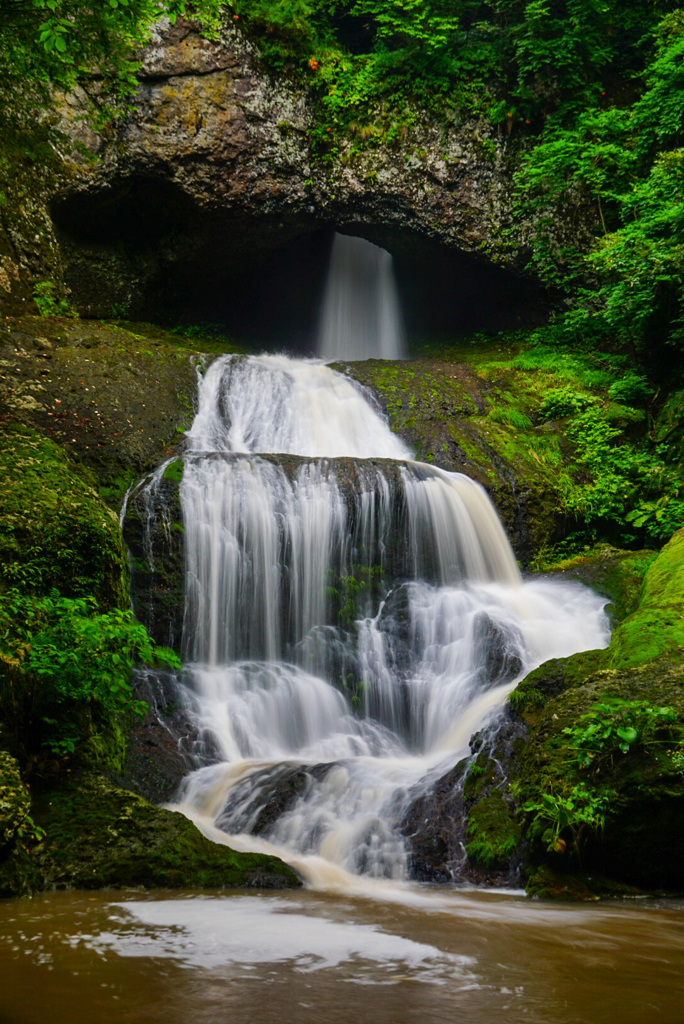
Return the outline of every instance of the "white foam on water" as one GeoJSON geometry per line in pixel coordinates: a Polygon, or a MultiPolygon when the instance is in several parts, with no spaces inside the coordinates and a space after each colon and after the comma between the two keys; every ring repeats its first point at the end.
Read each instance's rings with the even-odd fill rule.
{"type": "Polygon", "coordinates": [[[186,550],[185,680],[197,698],[197,725],[224,762],[206,766],[185,779],[178,806],[214,838],[247,849],[275,849],[313,885],[344,888],[352,877],[401,883],[406,876],[406,850],[396,825],[413,797],[469,753],[469,737],[496,718],[516,681],[547,659],[607,645],[609,633],[602,600],[578,584],[522,580],[505,532],[484,490],[468,478],[416,462],[363,391],[319,361],[278,356],[226,357],[217,358],[200,382],[199,410],[190,432],[181,486],[186,550]],[[271,816],[266,840],[252,834],[269,794],[299,771],[297,797],[271,816]],[[391,579],[381,594],[372,588],[376,572],[391,579]]]}

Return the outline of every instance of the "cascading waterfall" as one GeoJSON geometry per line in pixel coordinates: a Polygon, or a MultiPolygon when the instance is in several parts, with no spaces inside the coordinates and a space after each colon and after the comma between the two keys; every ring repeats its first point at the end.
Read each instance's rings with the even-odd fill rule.
{"type": "Polygon", "coordinates": [[[396,824],[411,795],[468,753],[468,738],[493,715],[520,676],[545,660],[608,643],[602,601],[582,587],[542,581],[523,582],[505,534],[484,490],[467,478],[415,462],[359,387],[321,363],[279,356],[223,357],[215,360],[200,383],[199,409],[191,430],[181,486],[186,551],[185,680],[196,701],[197,721],[215,757],[185,780],[179,806],[214,838],[227,834],[244,848],[262,848],[265,841],[306,873],[316,864],[375,877],[404,878],[407,857],[396,824]],[[281,806],[273,795],[284,778],[291,796],[281,806]]]}
{"type": "Polygon", "coordinates": [[[317,350],[320,357],[327,362],[335,360],[364,360],[369,358],[398,359],[406,358],[406,348],[400,304],[394,278],[392,256],[385,250],[361,238],[336,233],[333,242],[329,272],[324,297],[317,350]]]}

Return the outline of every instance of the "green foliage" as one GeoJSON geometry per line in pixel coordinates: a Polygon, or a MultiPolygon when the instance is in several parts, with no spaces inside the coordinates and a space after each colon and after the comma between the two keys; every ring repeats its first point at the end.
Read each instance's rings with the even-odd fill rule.
{"type": "MultiPolygon", "coordinates": [[[[468,841],[466,847],[469,858],[487,867],[493,867],[505,865],[520,843],[521,834],[519,826],[498,789],[480,800],[469,810],[467,830],[468,841]]],[[[473,772],[474,765],[470,770],[469,775],[473,772]]]]}
{"type": "Polygon", "coordinates": [[[115,609],[101,615],[93,598],[73,599],[61,597],[56,590],[44,598],[30,598],[11,589],[0,597],[0,719],[18,756],[25,764],[45,750],[58,759],[76,753],[88,738],[98,722],[105,723],[113,717],[143,712],[146,706],[134,699],[130,683],[133,661],[179,668],[179,662],[173,652],[155,646],[142,625],[134,620],[131,612],[115,609]]]}
{"type": "Polygon", "coordinates": [[[631,405],[644,405],[654,393],[645,376],[630,372],[619,380],[612,384],[608,391],[608,396],[615,401],[631,405]]]}
{"type": "Polygon", "coordinates": [[[489,418],[497,422],[508,424],[518,429],[523,430],[528,429],[532,427],[532,421],[525,413],[513,406],[496,406],[489,412],[489,418]]]}
{"type": "Polygon", "coordinates": [[[339,624],[344,628],[352,628],[358,616],[357,607],[357,602],[363,594],[371,580],[373,570],[361,565],[355,568],[362,573],[367,573],[368,580],[359,579],[351,575],[336,576],[333,570],[328,570],[329,584],[326,589],[328,598],[331,603],[331,609],[339,624]]]}
{"type": "Polygon", "coordinates": [[[648,8],[634,0],[617,4],[617,0],[500,0],[482,4],[467,0],[286,0],[237,0],[235,7],[239,22],[256,40],[266,61],[277,71],[306,75],[319,96],[319,116],[311,134],[320,156],[332,160],[338,156],[338,134],[345,132],[355,137],[352,153],[363,146],[401,141],[416,118],[415,104],[443,117],[459,119],[472,113],[485,114],[495,124],[505,125],[507,132],[556,113],[563,119],[604,92],[602,79],[608,70],[618,75],[642,68],[645,49],[643,39],[669,5],[658,3],[648,8]]]}
{"type": "Polygon", "coordinates": [[[33,300],[41,316],[45,317],[52,316],[68,316],[72,315],[68,302],[64,299],[58,299],[55,295],[55,284],[49,280],[35,283],[33,294],[33,300]]]}
{"type": "Polygon", "coordinates": [[[640,748],[652,753],[661,736],[670,735],[678,720],[676,710],[670,706],[658,706],[648,701],[605,696],[561,731],[562,741],[558,750],[565,771],[546,783],[549,788],[523,803],[522,810],[528,817],[528,834],[533,842],[541,841],[549,852],[564,853],[570,837],[578,853],[582,837],[586,835],[598,836],[604,828],[608,814],[617,809],[619,802],[615,779],[606,781],[605,777],[615,772],[615,756],[640,748]],[[590,784],[582,780],[578,773],[591,768],[593,780],[590,784]]]}
{"type": "Polygon", "coordinates": [[[44,594],[56,587],[67,598],[95,595],[103,608],[123,604],[125,597],[123,573],[124,559],[118,519],[105,505],[61,447],[40,432],[15,424],[0,429],[0,474],[4,482],[0,492],[0,588],[21,586],[31,593],[44,594]]]}
{"type": "Polygon", "coordinates": [[[590,527],[597,529],[601,522],[614,524],[623,542],[628,543],[635,538],[624,527],[625,523],[632,524],[654,538],[667,538],[684,523],[684,486],[678,474],[667,467],[658,452],[654,452],[645,444],[614,443],[621,435],[621,430],[610,423],[603,410],[593,405],[570,420],[565,435],[576,445],[577,463],[591,474],[593,482],[571,487],[567,495],[567,509],[590,527]]]}
{"type": "Polygon", "coordinates": [[[532,265],[548,282],[565,290],[571,298],[570,309],[559,318],[558,327],[572,341],[591,346],[622,345],[633,354],[661,349],[664,343],[684,345],[684,87],[684,12],[672,10],[651,34],[652,52],[631,101],[588,103],[569,119],[554,115],[546,125],[539,143],[524,158],[517,177],[519,214],[535,220],[532,265]],[[558,216],[567,217],[572,210],[593,233],[593,241],[577,241],[563,248],[553,227],[558,216]]]}
{"type": "Polygon", "coordinates": [[[625,754],[629,753],[632,746],[652,741],[658,731],[670,728],[676,721],[676,715],[672,707],[653,707],[647,701],[623,700],[619,698],[607,697],[595,704],[571,726],[563,729],[563,733],[568,736],[574,759],[580,768],[592,767],[598,769],[603,761],[618,750],[625,754]]]}
{"type": "Polygon", "coordinates": [[[583,411],[595,400],[567,385],[561,388],[553,388],[548,390],[545,395],[540,408],[540,418],[544,421],[559,419],[574,415],[583,411]]]}
{"type": "Polygon", "coordinates": [[[101,3],[84,4],[76,0],[8,0],[0,5],[0,84],[2,88],[28,92],[35,100],[45,95],[51,86],[68,92],[81,78],[98,79],[101,86],[95,108],[104,114],[106,96],[122,97],[135,90],[138,62],[136,52],[145,41],[154,22],[164,14],[174,22],[178,16],[190,13],[199,20],[206,32],[215,33],[219,25],[220,0],[198,0],[191,5],[182,0],[107,0],[101,3]]]}
{"type": "Polygon", "coordinates": [[[674,769],[677,774],[684,777],[684,747],[670,752],[671,761],[674,769]]]}
{"type": "Polygon", "coordinates": [[[614,796],[613,792],[608,790],[598,791],[581,783],[567,787],[565,793],[541,793],[538,798],[525,803],[522,808],[523,812],[530,817],[528,832],[532,838],[541,839],[549,852],[564,853],[567,845],[562,833],[570,834],[577,850],[583,833],[586,829],[595,835],[604,829],[607,814],[614,796]]]}

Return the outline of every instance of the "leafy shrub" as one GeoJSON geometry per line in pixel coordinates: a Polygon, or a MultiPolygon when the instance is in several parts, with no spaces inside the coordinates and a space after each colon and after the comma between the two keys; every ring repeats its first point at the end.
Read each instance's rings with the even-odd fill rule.
{"type": "Polygon", "coordinates": [[[668,729],[677,721],[674,709],[670,707],[653,707],[647,701],[625,700],[618,698],[607,697],[601,702],[597,703],[572,726],[564,728],[563,733],[569,737],[573,758],[581,769],[593,766],[597,770],[603,761],[618,751],[627,754],[633,746],[650,742],[659,730],[668,729]]]}
{"type": "Polygon", "coordinates": [[[600,833],[604,827],[607,813],[614,795],[611,791],[596,791],[583,784],[568,787],[564,794],[542,793],[539,798],[525,803],[522,809],[524,813],[532,816],[529,828],[532,834],[539,833],[549,852],[563,853],[567,845],[566,840],[562,838],[562,832],[570,832],[577,849],[583,832],[587,829],[593,833],[600,833]]]}
{"type": "Polygon", "coordinates": [[[615,401],[629,405],[640,406],[645,405],[654,392],[645,377],[634,373],[627,373],[623,378],[610,386],[608,393],[609,397],[615,401]]]}
{"type": "Polygon", "coordinates": [[[567,385],[560,388],[550,389],[546,394],[540,408],[540,416],[543,421],[553,420],[573,416],[583,411],[596,400],[591,396],[586,395],[567,385]]]}
{"type": "Polygon", "coordinates": [[[17,591],[10,591],[0,596],[0,724],[8,735],[9,744],[24,763],[39,756],[42,750],[58,758],[76,753],[100,722],[104,725],[114,717],[145,713],[146,706],[134,698],[130,682],[131,667],[135,661],[151,664],[156,662],[178,669],[179,661],[173,652],[155,646],[143,625],[134,620],[132,613],[116,609],[100,615],[93,598],[73,599],[61,597],[56,590],[44,598],[25,597],[17,591]]]}
{"type": "Polygon", "coordinates": [[[33,295],[33,300],[41,316],[45,317],[52,316],[70,316],[72,315],[68,302],[64,299],[58,299],[55,294],[55,284],[51,281],[43,281],[38,283],[34,286],[33,295]]]}
{"type": "Polygon", "coordinates": [[[589,527],[596,529],[611,523],[623,543],[629,543],[636,538],[625,529],[626,524],[637,526],[648,536],[658,539],[671,536],[684,522],[684,486],[678,472],[664,464],[658,453],[650,450],[645,442],[639,445],[615,443],[621,434],[621,430],[610,423],[601,409],[592,405],[571,419],[566,432],[567,438],[575,444],[578,463],[590,473],[593,483],[583,481],[569,489],[566,497],[567,509],[589,527]]]}
{"type": "MultiPolygon", "coordinates": [[[[532,839],[542,840],[549,852],[565,853],[568,841],[562,835],[570,836],[578,853],[583,834],[599,834],[605,826],[606,818],[618,795],[614,787],[607,784],[596,785],[597,777],[603,768],[613,764],[612,759],[618,752],[625,755],[638,746],[648,746],[658,742],[658,732],[669,732],[676,721],[676,713],[672,707],[656,707],[645,701],[607,697],[596,703],[572,725],[563,729],[570,755],[568,765],[571,773],[593,768],[594,786],[570,775],[554,785],[555,791],[545,792],[523,804],[522,811],[529,816],[528,833],[532,839]]],[[[673,768],[677,772],[678,766],[673,757],[673,768]]]]}

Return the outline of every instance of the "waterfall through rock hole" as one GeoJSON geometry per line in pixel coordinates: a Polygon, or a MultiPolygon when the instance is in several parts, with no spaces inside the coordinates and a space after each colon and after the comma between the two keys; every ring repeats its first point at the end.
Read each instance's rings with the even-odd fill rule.
{"type": "MultiPolygon", "coordinates": [[[[548,659],[606,645],[609,633],[601,599],[578,584],[522,580],[506,535],[484,490],[468,478],[413,461],[409,449],[388,427],[369,394],[319,361],[267,355],[218,357],[199,381],[199,409],[189,433],[181,484],[186,574],[182,690],[198,730],[198,768],[185,779],[176,805],[211,838],[237,848],[277,852],[315,885],[346,887],[407,878],[407,849],[399,826],[410,803],[469,752],[469,738],[483,726],[494,730],[507,694],[527,671],[548,659]]],[[[150,510],[165,470],[162,466],[146,486],[150,510]]]]}
{"type": "Polygon", "coordinates": [[[394,276],[392,256],[385,250],[361,238],[335,233],[319,328],[317,351],[320,357],[327,362],[337,359],[364,360],[372,357],[384,359],[399,359],[407,357],[402,314],[394,276]]]}

